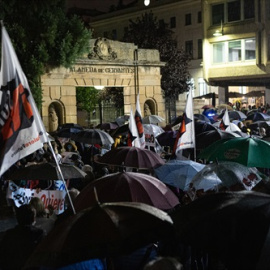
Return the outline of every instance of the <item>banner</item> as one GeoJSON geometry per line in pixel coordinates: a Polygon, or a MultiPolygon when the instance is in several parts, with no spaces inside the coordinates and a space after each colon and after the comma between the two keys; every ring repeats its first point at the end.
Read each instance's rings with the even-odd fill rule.
{"type": "Polygon", "coordinates": [[[132,108],[130,112],[129,124],[128,141],[128,146],[134,146],[140,148],[140,145],[138,132],[133,113],[133,112],[132,108]]]}
{"type": "Polygon", "coordinates": [[[0,176],[14,164],[19,160],[28,155],[43,147],[43,143],[47,142],[48,138],[42,121],[29,88],[28,82],[22,70],[7,32],[2,25],[2,57],[1,62],[0,91],[0,176]]]}
{"type": "Polygon", "coordinates": [[[38,192],[37,191],[36,189],[31,189],[18,187],[13,181],[9,181],[9,186],[7,192],[7,198],[13,199],[14,203],[15,203],[16,207],[20,207],[21,205],[28,204],[33,197],[39,197],[42,201],[44,204],[45,208],[47,208],[49,204],[53,206],[55,214],[60,214],[64,212],[65,208],[65,201],[66,191],[64,190],[42,190],[38,192]]]}
{"type": "Polygon", "coordinates": [[[136,107],[135,116],[135,120],[138,132],[139,140],[140,144],[140,148],[145,148],[145,141],[144,128],[142,122],[142,116],[141,111],[139,97],[139,93],[137,96],[136,107]]]}
{"type": "Polygon", "coordinates": [[[178,135],[175,142],[174,150],[176,155],[181,150],[188,148],[195,148],[195,134],[194,121],[193,102],[192,93],[191,90],[188,96],[186,106],[181,125],[178,132],[178,135]]]}

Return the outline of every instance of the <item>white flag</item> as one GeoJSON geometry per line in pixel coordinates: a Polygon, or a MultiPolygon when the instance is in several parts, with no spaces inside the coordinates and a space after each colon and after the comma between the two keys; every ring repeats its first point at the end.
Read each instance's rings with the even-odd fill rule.
{"type": "Polygon", "coordinates": [[[133,113],[133,112],[132,108],[130,112],[129,124],[128,141],[128,146],[134,146],[140,148],[140,144],[138,132],[133,113]]]}
{"type": "Polygon", "coordinates": [[[6,29],[2,25],[2,57],[1,62],[0,87],[0,176],[14,164],[14,163],[30,154],[43,147],[43,143],[48,141],[45,129],[36,106],[29,87],[28,82],[19,62],[6,29]]]}
{"type": "Polygon", "coordinates": [[[230,120],[227,108],[226,109],[223,116],[219,126],[220,129],[225,130],[230,126],[230,120]]]}
{"type": "Polygon", "coordinates": [[[138,133],[138,137],[140,144],[140,148],[145,148],[145,139],[144,128],[142,122],[142,116],[141,111],[139,97],[139,93],[137,96],[136,106],[135,117],[135,121],[137,128],[138,133]]]}
{"type": "Polygon", "coordinates": [[[195,134],[194,121],[193,102],[192,93],[191,90],[188,96],[184,114],[183,115],[183,120],[179,129],[177,138],[176,139],[175,153],[177,156],[177,153],[181,150],[188,148],[195,148],[195,134]]]}

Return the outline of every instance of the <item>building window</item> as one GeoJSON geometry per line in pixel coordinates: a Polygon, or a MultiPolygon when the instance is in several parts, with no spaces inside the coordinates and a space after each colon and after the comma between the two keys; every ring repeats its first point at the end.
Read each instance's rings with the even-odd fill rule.
{"type": "Polygon", "coordinates": [[[186,41],[185,44],[185,51],[193,60],[193,41],[186,41]]]}
{"type": "Polygon", "coordinates": [[[241,49],[241,41],[239,40],[235,41],[232,41],[228,42],[229,54],[229,62],[241,61],[242,60],[241,49]]]}
{"type": "Polygon", "coordinates": [[[224,4],[219,4],[217,5],[213,5],[212,8],[212,24],[214,25],[218,25],[222,22],[220,21],[224,22],[224,4]]]}
{"type": "Polygon", "coordinates": [[[240,14],[241,10],[240,0],[238,0],[236,1],[228,2],[227,12],[228,14],[228,22],[237,21],[239,21],[241,18],[240,14]]]}
{"type": "Polygon", "coordinates": [[[208,86],[204,80],[203,78],[198,78],[198,82],[199,96],[200,96],[204,95],[208,93],[208,86]]]}
{"type": "Polygon", "coordinates": [[[247,39],[231,41],[215,43],[213,45],[213,63],[220,63],[233,62],[242,61],[255,60],[256,58],[256,43],[255,38],[249,38],[251,39],[247,39]]]}
{"type": "Polygon", "coordinates": [[[202,14],[200,10],[197,15],[197,23],[202,23],[202,14]]]}
{"type": "Polygon", "coordinates": [[[170,28],[176,28],[176,17],[171,17],[170,20],[170,28]]]}
{"type": "Polygon", "coordinates": [[[244,55],[244,59],[247,60],[252,60],[256,59],[256,48],[255,39],[246,39],[244,45],[245,46],[244,51],[245,52],[244,55]]]}
{"type": "Polygon", "coordinates": [[[160,27],[164,27],[165,24],[164,19],[160,19],[159,21],[159,25],[160,27]]]}
{"type": "Polygon", "coordinates": [[[192,21],[191,20],[191,14],[189,13],[190,14],[186,14],[185,17],[185,25],[188,26],[186,25],[191,25],[192,21]]]}
{"type": "Polygon", "coordinates": [[[224,63],[225,61],[225,43],[223,42],[221,43],[217,43],[213,44],[213,63],[224,63]]]}
{"type": "Polygon", "coordinates": [[[198,39],[198,45],[197,43],[198,47],[198,59],[202,59],[203,57],[203,51],[202,46],[203,48],[202,43],[202,39],[198,39]]]}
{"type": "Polygon", "coordinates": [[[244,3],[244,19],[248,19],[255,18],[255,5],[254,0],[245,0],[244,3]]]}

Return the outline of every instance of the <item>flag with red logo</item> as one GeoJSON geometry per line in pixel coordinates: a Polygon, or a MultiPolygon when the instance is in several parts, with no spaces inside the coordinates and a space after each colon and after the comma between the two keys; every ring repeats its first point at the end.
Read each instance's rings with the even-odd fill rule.
{"type": "Polygon", "coordinates": [[[127,142],[128,146],[134,146],[140,148],[140,145],[138,132],[133,113],[133,112],[132,108],[130,112],[129,123],[128,139],[127,142]]]}
{"type": "Polygon", "coordinates": [[[223,116],[221,121],[219,127],[221,130],[226,130],[227,127],[230,126],[230,121],[228,112],[227,107],[226,109],[223,116]]]}
{"type": "Polygon", "coordinates": [[[4,26],[2,26],[2,54],[1,63],[0,86],[0,176],[19,160],[43,147],[43,143],[48,141],[47,134],[31,93],[26,77],[21,67],[7,32],[4,26]]]}
{"type": "Polygon", "coordinates": [[[140,144],[140,148],[145,148],[145,139],[144,128],[142,122],[142,116],[141,111],[139,97],[139,93],[137,96],[136,107],[135,116],[135,120],[138,132],[139,140],[140,144]]]}
{"type": "Polygon", "coordinates": [[[194,121],[193,102],[192,93],[191,90],[188,96],[184,114],[183,113],[183,118],[180,126],[178,132],[174,147],[174,152],[177,156],[177,153],[181,150],[188,148],[195,148],[195,134],[194,121]]]}

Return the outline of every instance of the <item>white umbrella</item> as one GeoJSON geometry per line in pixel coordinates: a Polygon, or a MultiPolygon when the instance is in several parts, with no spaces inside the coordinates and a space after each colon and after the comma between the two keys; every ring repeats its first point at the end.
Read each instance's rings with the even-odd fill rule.
{"type": "Polygon", "coordinates": [[[144,129],[145,133],[154,134],[155,137],[165,132],[162,127],[152,124],[143,124],[144,129]]]}
{"type": "Polygon", "coordinates": [[[165,121],[165,119],[157,115],[150,115],[148,116],[147,116],[142,119],[142,123],[145,124],[157,124],[165,121]]]}

